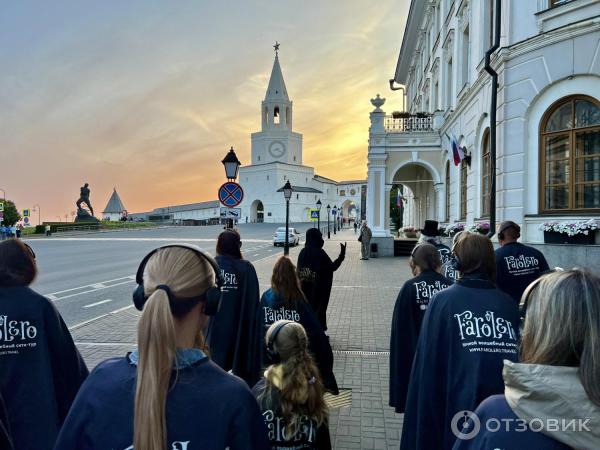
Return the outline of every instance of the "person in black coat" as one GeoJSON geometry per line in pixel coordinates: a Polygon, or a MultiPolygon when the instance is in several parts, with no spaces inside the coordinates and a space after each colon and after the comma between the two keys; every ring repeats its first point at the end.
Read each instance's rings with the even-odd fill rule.
{"type": "Polygon", "coordinates": [[[74,343],[67,327],[52,302],[29,288],[37,273],[35,255],[29,246],[16,239],[0,242],[0,394],[6,407],[7,423],[2,420],[5,429],[11,436],[15,449],[51,449],[70,408],[81,385],[88,375],[88,370],[74,343]]]}
{"type": "Polygon", "coordinates": [[[445,264],[450,258],[451,253],[450,248],[443,243],[440,235],[439,224],[437,221],[431,220],[426,220],[425,225],[423,229],[421,229],[421,235],[419,239],[419,243],[428,243],[434,245],[439,252],[442,264],[445,264]]]}
{"type": "Polygon", "coordinates": [[[256,322],[256,311],[258,307],[260,294],[258,279],[254,266],[248,261],[243,259],[241,251],[241,239],[239,233],[234,230],[226,230],[219,235],[216,248],[217,255],[215,259],[220,267],[222,277],[224,281],[222,301],[218,313],[210,319],[207,331],[207,343],[209,347],[212,360],[226,371],[231,371],[236,375],[245,380],[251,388],[258,379],[260,370],[259,359],[261,343],[258,334],[259,326],[256,322]]]}
{"type": "Polygon", "coordinates": [[[541,275],[549,270],[548,264],[543,254],[538,250],[518,242],[520,235],[520,229],[519,225],[511,221],[505,221],[500,225],[498,233],[498,241],[501,247],[495,250],[497,284],[499,288],[508,294],[519,304],[521,297],[527,286],[540,277],[541,275]]]}
{"type": "Polygon", "coordinates": [[[327,331],[327,321],[326,316],[333,280],[333,274],[340,266],[345,258],[346,248],[346,244],[340,244],[340,254],[336,260],[333,262],[323,249],[324,242],[321,231],[315,228],[311,228],[306,233],[306,241],[305,246],[301,251],[298,258],[298,273],[301,281],[302,289],[307,298],[310,305],[316,314],[323,331],[327,331]]]}
{"type": "Polygon", "coordinates": [[[452,430],[453,419],[465,411],[473,411],[482,400],[489,396],[502,393],[504,389],[502,374],[503,360],[517,361],[519,315],[517,305],[508,295],[496,288],[494,283],[495,273],[494,249],[490,239],[479,234],[469,233],[460,238],[453,247],[453,255],[460,277],[457,283],[435,294],[430,302],[422,324],[410,378],[401,439],[401,450],[450,450],[457,438],[452,430]]]}
{"type": "MultiPolygon", "coordinates": [[[[271,282],[272,287],[266,291],[261,298],[257,321],[261,326],[262,331],[260,337],[263,351],[265,351],[264,341],[264,337],[269,327],[278,320],[289,320],[300,323],[305,329],[309,339],[309,349],[320,371],[324,386],[330,392],[336,395],[340,392],[333,371],[333,353],[328,339],[320,325],[311,307],[307,302],[301,289],[295,266],[288,257],[283,256],[278,259],[274,267],[271,282]]],[[[268,354],[265,352],[262,360],[265,365],[273,362],[268,359],[268,354]]]]}
{"type": "Polygon", "coordinates": [[[431,298],[434,294],[452,285],[452,281],[440,274],[441,262],[437,249],[432,244],[420,244],[413,249],[409,262],[412,272],[415,277],[407,281],[403,286],[397,298],[394,309],[391,329],[390,352],[390,374],[389,405],[395,408],[396,413],[404,413],[409,379],[421,324],[431,298]]]}

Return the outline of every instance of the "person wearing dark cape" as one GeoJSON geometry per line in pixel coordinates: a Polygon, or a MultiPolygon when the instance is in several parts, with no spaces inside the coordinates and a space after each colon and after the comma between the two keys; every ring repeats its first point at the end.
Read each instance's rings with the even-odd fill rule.
{"type": "Polygon", "coordinates": [[[325,389],[335,395],[339,394],[339,390],[333,370],[333,353],[328,339],[320,325],[312,309],[308,303],[301,289],[299,280],[293,263],[288,257],[282,256],[277,261],[274,267],[271,282],[272,287],[263,293],[261,298],[257,321],[261,324],[261,336],[263,356],[262,360],[263,366],[271,364],[264,343],[264,337],[269,327],[278,320],[289,320],[299,323],[304,327],[309,339],[309,351],[313,356],[321,374],[322,381],[325,389]]]}
{"type": "Polygon", "coordinates": [[[514,301],[494,285],[495,267],[493,244],[486,236],[469,233],[459,239],[453,247],[453,256],[461,277],[457,283],[435,294],[430,301],[421,329],[411,373],[401,439],[401,450],[450,450],[457,438],[452,430],[453,419],[465,411],[473,411],[482,400],[488,396],[503,393],[502,367],[504,359],[517,361],[517,354],[519,318],[518,309],[514,301]]]}
{"type": "Polygon", "coordinates": [[[449,262],[451,252],[449,247],[444,244],[443,243],[440,235],[439,224],[436,220],[426,220],[424,228],[419,231],[421,231],[421,235],[418,242],[421,243],[428,243],[434,245],[439,252],[442,264],[449,262]]]}
{"type": "Polygon", "coordinates": [[[407,281],[402,287],[395,304],[392,321],[390,347],[390,358],[389,405],[395,408],[396,413],[404,413],[410,374],[422,321],[431,298],[434,294],[452,285],[452,281],[440,274],[441,262],[437,249],[432,244],[419,244],[412,252],[409,262],[412,272],[415,277],[407,281]]]}
{"type": "Polygon", "coordinates": [[[218,313],[210,319],[207,331],[207,342],[210,352],[211,359],[223,369],[229,371],[245,380],[249,387],[253,387],[260,375],[260,353],[261,343],[259,333],[259,326],[256,322],[256,313],[258,306],[260,293],[258,279],[254,266],[248,261],[243,259],[241,252],[241,239],[239,233],[234,230],[226,230],[219,235],[216,248],[217,255],[215,259],[220,267],[222,277],[224,281],[222,301],[218,313]]]}
{"type": "Polygon", "coordinates": [[[311,228],[306,233],[306,241],[305,246],[301,251],[298,258],[298,273],[300,278],[302,289],[318,319],[324,332],[327,330],[327,319],[326,315],[333,281],[333,274],[340,266],[345,258],[346,248],[346,244],[340,244],[340,254],[336,260],[332,261],[323,248],[324,242],[321,231],[315,228],[311,228]]]}
{"type": "Polygon", "coordinates": [[[88,370],[74,343],[67,327],[52,302],[29,288],[37,273],[35,255],[29,246],[16,239],[0,242],[0,396],[4,402],[7,420],[2,419],[3,427],[9,433],[15,449],[52,449],[61,426],[81,385],[88,375],[88,370]]]}

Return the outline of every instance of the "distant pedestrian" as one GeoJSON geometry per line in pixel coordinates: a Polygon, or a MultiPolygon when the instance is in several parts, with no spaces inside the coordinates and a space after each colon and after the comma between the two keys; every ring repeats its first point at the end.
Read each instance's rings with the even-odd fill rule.
{"type": "Polygon", "coordinates": [[[219,310],[215,316],[211,317],[206,334],[212,360],[226,371],[230,370],[236,375],[243,379],[252,387],[258,379],[260,374],[260,351],[262,344],[262,334],[259,338],[258,332],[260,324],[256,323],[256,311],[258,306],[260,293],[256,271],[252,263],[244,259],[241,251],[242,243],[240,235],[236,230],[227,230],[220,233],[217,241],[216,250],[217,255],[215,259],[219,266],[224,283],[222,300],[219,310]]]}
{"type": "Polygon", "coordinates": [[[22,224],[19,224],[17,227],[16,232],[16,236],[17,238],[21,238],[22,233],[23,229],[24,228],[22,224]]]}
{"type": "MultiPolygon", "coordinates": [[[[483,450],[500,448],[561,450],[574,449],[600,449],[600,360],[597,355],[600,342],[600,278],[587,271],[571,270],[543,275],[540,279],[529,287],[526,294],[529,298],[529,310],[520,347],[521,364],[505,360],[503,374],[505,386],[503,394],[491,396],[481,403],[475,412],[480,424],[497,423],[503,425],[492,432],[489,427],[482,427],[472,440],[457,440],[453,450],[483,450]]],[[[473,422],[467,421],[462,433],[466,436],[473,431],[473,422]]]]}
{"type": "Polygon", "coordinates": [[[51,229],[50,225],[46,225],[45,228],[45,235],[47,236],[51,236],[51,229]]]}
{"type": "Polygon", "coordinates": [[[450,450],[457,438],[452,431],[453,418],[463,411],[473,411],[481,401],[491,395],[502,393],[504,388],[502,373],[503,360],[517,361],[517,352],[519,317],[517,305],[506,294],[494,286],[495,266],[493,245],[489,238],[480,234],[470,233],[458,240],[453,249],[455,264],[461,275],[457,283],[435,294],[430,301],[422,324],[410,378],[401,442],[401,450],[450,450]]]}
{"type": "Polygon", "coordinates": [[[372,232],[368,226],[366,221],[363,221],[361,226],[359,238],[358,239],[361,244],[361,260],[368,260],[370,256],[370,243],[372,236],[372,232]]]}
{"type": "Polygon", "coordinates": [[[328,409],[323,396],[324,390],[320,374],[309,351],[310,340],[302,326],[294,321],[280,320],[270,326],[266,334],[266,343],[275,362],[268,367],[264,374],[264,378],[254,387],[253,391],[258,401],[267,429],[272,430],[269,434],[271,449],[278,449],[331,450],[331,443],[328,426],[328,409]]]}
{"type": "MultiPolygon", "coordinates": [[[[282,256],[277,261],[273,269],[270,288],[261,297],[258,322],[261,327],[260,339],[264,350],[264,338],[270,326],[279,319],[292,320],[301,324],[304,328],[309,339],[309,349],[319,368],[325,388],[334,394],[339,394],[337,382],[333,372],[333,353],[327,337],[318,320],[316,315],[307,301],[301,287],[294,264],[288,257],[282,256]]],[[[262,361],[268,364],[273,362],[268,360],[268,351],[262,361]]]]}
{"type": "Polygon", "coordinates": [[[404,413],[406,398],[412,365],[422,322],[432,297],[436,293],[452,285],[452,281],[440,274],[441,262],[437,249],[432,244],[419,244],[414,249],[409,260],[409,264],[414,278],[405,282],[397,298],[394,309],[391,328],[390,353],[389,365],[390,369],[389,394],[389,403],[397,413],[404,413]]]}
{"type": "Polygon", "coordinates": [[[137,272],[138,287],[134,294],[134,303],[142,312],[138,323],[137,350],[122,357],[113,358],[99,364],[82,387],[57,440],[56,449],[67,450],[86,449],[130,449],[157,450],[195,448],[206,450],[252,450],[269,448],[266,429],[257,404],[250,390],[242,380],[226,372],[211,361],[205,353],[202,332],[210,315],[218,309],[219,288],[214,284],[218,276],[216,261],[196,247],[184,245],[171,245],[156,249],[143,259],[137,272]]]}
{"type": "Polygon", "coordinates": [[[81,385],[89,373],[86,366],[73,341],[70,333],[62,318],[51,301],[29,289],[36,276],[37,270],[34,251],[20,240],[12,239],[0,243],[0,342],[4,351],[0,352],[0,394],[6,407],[9,431],[16,449],[52,449],[61,426],[81,385]]]}
{"type": "MultiPolygon", "coordinates": [[[[441,272],[445,277],[453,282],[457,281],[459,277],[459,271],[455,267],[454,261],[450,258],[448,258],[445,263],[442,263],[442,267],[441,272]]],[[[452,242],[453,247],[459,239],[464,235],[470,232],[467,231],[460,231],[453,235],[452,242]]]]}
{"type": "Polygon", "coordinates": [[[495,250],[496,264],[497,284],[499,288],[508,294],[518,303],[527,286],[545,272],[549,270],[548,264],[543,254],[538,250],[518,242],[520,235],[520,229],[519,225],[511,221],[505,221],[500,225],[498,233],[498,241],[501,247],[495,250]]]}
{"type": "Polygon", "coordinates": [[[341,265],[345,258],[346,250],[346,243],[340,245],[340,254],[336,260],[332,261],[323,248],[324,242],[321,231],[311,227],[306,233],[306,239],[305,246],[301,251],[298,258],[298,272],[301,282],[302,289],[311,306],[316,314],[323,331],[327,331],[327,310],[330,297],[333,280],[333,274],[341,265]]]}
{"type": "Polygon", "coordinates": [[[353,226],[354,228],[354,232],[355,234],[357,233],[358,225],[355,219],[353,226]]]}
{"type": "Polygon", "coordinates": [[[429,243],[435,246],[440,254],[442,264],[445,264],[450,258],[451,253],[450,248],[443,243],[440,235],[439,224],[437,221],[431,220],[426,220],[424,228],[419,231],[421,231],[421,235],[419,239],[419,243],[429,243]]]}

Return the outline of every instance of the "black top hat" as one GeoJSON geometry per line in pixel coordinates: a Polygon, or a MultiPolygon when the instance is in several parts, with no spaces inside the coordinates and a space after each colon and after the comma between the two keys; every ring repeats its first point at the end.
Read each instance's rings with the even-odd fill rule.
{"type": "Polygon", "coordinates": [[[437,221],[431,220],[427,220],[426,219],[424,228],[421,231],[422,234],[426,236],[438,236],[439,234],[439,224],[437,221]]]}

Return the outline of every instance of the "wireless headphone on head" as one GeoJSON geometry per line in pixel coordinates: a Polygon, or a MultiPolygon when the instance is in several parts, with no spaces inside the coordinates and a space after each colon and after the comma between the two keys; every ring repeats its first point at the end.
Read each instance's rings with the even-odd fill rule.
{"type": "Polygon", "coordinates": [[[519,225],[514,222],[510,221],[507,221],[499,230],[497,234],[499,240],[504,240],[506,237],[504,233],[506,231],[511,228],[514,228],[520,236],[520,229],[519,225]]]}
{"type": "Polygon", "coordinates": [[[267,347],[267,354],[269,361],[273,364],[277,364],[281,362],[281,358],[278,352],[274,348],[274,343],[278,335],[282,328],[288,324],[294,322],[286,321],[281,323],[276,327],[274,329],[271,333],[268,340],[267,347]]]}
{"type": "Polygon", "coordinates": [[[181,248],[189,250],[208,263],[214,271],[216,284],[208,289],[204,294],[188,301],[177,301],[186,299],[176,297],[172,292],[169,286],[163,284],[156,286],[156,290],[160,289],[165,291],[168,297],[171,310],[175,315],[185,313],[201,300],[204,300],[204,314],[208,316],[215,316],[219,310],[222,296],[222,287],[224,284],[219,267],[215,260],[208,254],[196,247],[188,244],[169,244],[155,249],[145,256],[141,262],[136,274],[136,282],[138,285],[133,294],[133,301],[136,308],[141,311],[148,298],[145,293],[143,276],[146,265],[150,258],[160,250],[167,248],[181,248]]]}

